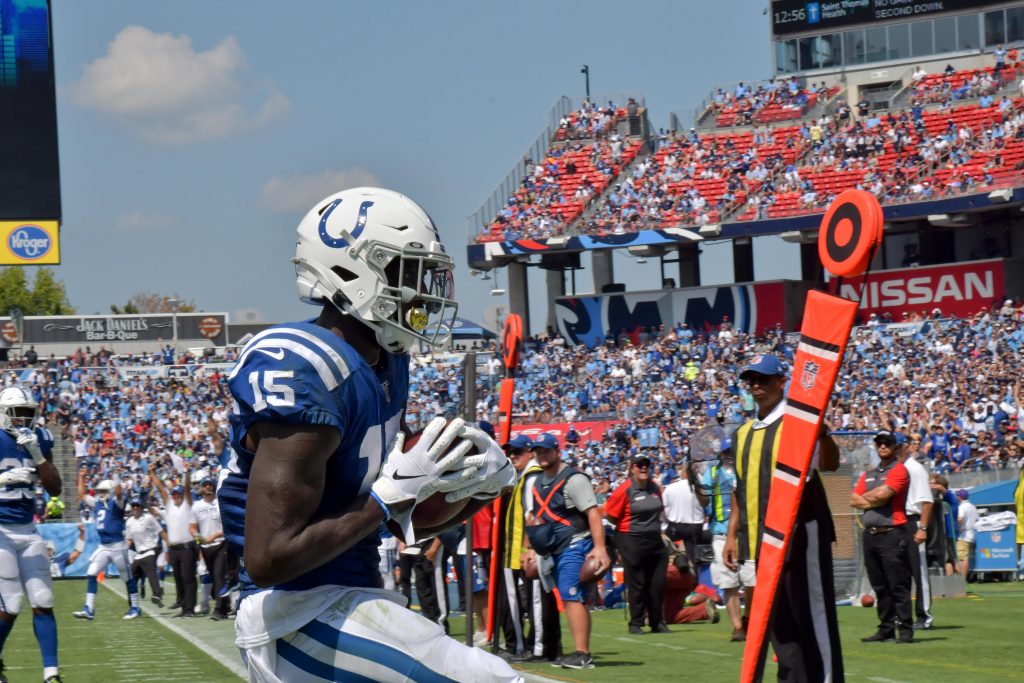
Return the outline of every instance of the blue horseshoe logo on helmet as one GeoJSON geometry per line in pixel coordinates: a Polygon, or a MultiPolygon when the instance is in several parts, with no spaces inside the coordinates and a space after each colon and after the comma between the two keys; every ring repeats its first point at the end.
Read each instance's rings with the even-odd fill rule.
{"type": "MultiPolygon", "coordinates": [[[[327,231],[327,222],[334,209],[344,201],[340,198],[333,201],[323,212],[319,225],[318,233],[322,242],[329,247],[336,248],[341,248],[349,246],[349,242],[345,239],[341,237],[331,237],[327,231]]],[[[352,239],[358,239],[365,227],[367,220],[367,215],[368,209],[374,205],[374,202],[368,200],[361,203],[358,216],[355,227],[351,232],[352,239]]]]}

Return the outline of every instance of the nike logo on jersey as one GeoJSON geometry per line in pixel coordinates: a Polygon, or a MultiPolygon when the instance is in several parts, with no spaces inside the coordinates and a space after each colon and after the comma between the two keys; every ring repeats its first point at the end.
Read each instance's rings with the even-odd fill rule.
{"type": "Polygon", "coordinates": [[[401,474],[396,472],[393,476],[393,479],[398,480],[402,480],[411,479],[423,476],[422,474],[406,475],[401,474]]]}
{"type": "Polygon", "coordinates": [[[255,348],[254,350],[262,353],[278,361],[283,360],[285,351],[279,347],[275,352],[267,349],[261,348],[255,348]]]}

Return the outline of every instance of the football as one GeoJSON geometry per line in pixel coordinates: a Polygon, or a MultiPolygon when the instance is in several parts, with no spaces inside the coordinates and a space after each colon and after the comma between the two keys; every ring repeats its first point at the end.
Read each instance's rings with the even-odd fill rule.
{"type": "Polygon", "coordinates": [[[869,594],[866,594],[861,597],[861,607],[873,607],[875,604],[875,599],[873,595],[869,594]]]}
{"type": "Polygon", "coordinates": [[[581,583],[590,583],[598,581],[606,574],[608,567],[602,567],[596,558],[587,558],[582,565],[580,572],[580,579],[581,583]]]}
{"type": "MultiPolygon", "coordinates": [[[[458,517],[471,501],[470,497],[455,503],[448,503],[445,499],[445,493],[438,492],[417,504],[412,513],[413,527],[420,529],[431,529],[442,525],[458,517]]],[[[407,439],[404,446],[405,451],[410,450],[419,440],[422,432],[417,432],[407,439]]],[[[454,440],[452,446],[456,445],[459,440],[454,440]]]]}

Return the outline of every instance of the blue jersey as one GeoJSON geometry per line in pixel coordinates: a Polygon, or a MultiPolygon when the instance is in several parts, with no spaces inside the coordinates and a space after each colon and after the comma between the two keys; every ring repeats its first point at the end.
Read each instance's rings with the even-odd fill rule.
{"type": "MultiPolygon", "coordinates": [[[[368,493],[379,472],[388,447],[398,433],[408,394],[408,356],[382,353],[380,369],[375,372],[352,347],[335,334],[309,321],[272,327],[255,336],[244,349],[228,381],[235,404],[231,417],[231,446],[237,458],[218,492],[225,537],[242,552],[243,546],[247,483],[255,455],[245,447],[247,432],[257,422],[272,422],[296,425],[328,425],[338,430],[340,444],[328,460],[324,490],[316,512],[317,517],[335,514],[348,507],[357,496],[368,493]]],[[[277,588],[299,590],[325,585],[379,587],[379,533],[371,533],[338,557],[277,588]]],[[[244,569],[241,577],[244,587],[252,588],[244,569]]]]}
{"type": "Polygon", "coordinates": [[[93,517],[101,544],[111,544],[125,541],[125,495],[119,501],[112,493],[107,496],[106,500],[102,500],[97,497],[91,497],[93,517]]]}
{"type": "MultiPolygon", "coordinates": [[[[33,484],[0,485],[0,524],[27,524],[33,521],[35,509],[35,489],[33,484]]],[[[4,430],[0,430],[0,473],[21,467],[36,467],[33,457],[25,449],[18,445],[16,437],[4,430]]],[[[52,459],[53,438],[49,431],[41,428],[36,428],[35,431],[41,451],[48,460],[52,459]]]]}

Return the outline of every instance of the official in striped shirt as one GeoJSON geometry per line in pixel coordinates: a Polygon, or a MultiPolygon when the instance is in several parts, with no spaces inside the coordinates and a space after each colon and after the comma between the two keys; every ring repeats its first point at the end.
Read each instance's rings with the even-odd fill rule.
{"type": "MultiPolygon", "coordinates": [[[[774,602],[774,610],[769,632],[773,648],[778,657],[778,681],[806,683],[842,683],[844,677],[836,611],[831,544],[835,541],[835,533],[825,492],[818,470],[834,471],[839,465],[838,448],[823,424],[809,471],[789,549],[789,555],[783,568],[774,602]]],[[[737,481],[732,500],[732,510],[723,557],[725,564],[734,571],[744,562],[757,561],[763,535],[770,487],[781,440],[787,376],[783,363],[774,355],[764,354],[755,358],[741,373],[740,379],[746,382],[757,405],[756,417],[739,427],[734,438],[737,481]]]]}

